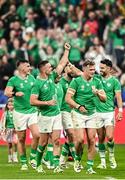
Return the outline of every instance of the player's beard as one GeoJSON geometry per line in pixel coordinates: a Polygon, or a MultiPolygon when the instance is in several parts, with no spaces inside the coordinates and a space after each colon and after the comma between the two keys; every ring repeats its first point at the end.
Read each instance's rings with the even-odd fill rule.
{"type": "Polygon", "coordinates": [[[104,77],[105,77],[106,73],[105,75],[105,72],[100,71],[100,75],[104,77]]]}

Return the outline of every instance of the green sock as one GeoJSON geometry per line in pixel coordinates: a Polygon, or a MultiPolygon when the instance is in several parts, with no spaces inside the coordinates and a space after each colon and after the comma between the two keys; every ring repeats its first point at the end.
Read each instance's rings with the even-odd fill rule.
{"type": "Polygon", "coordinates": [[[101,159],[101,163],[104,164],[106,163],[105,157],[105,153],[106,147],[105,149],[105,144],[99,144],[98,148],[99,146],[99,155],[101,159]]]}
{"type": "Polygon", "coordinates": [[[55,155],[57,156],[53,156],[53,163],[55,167],[59,166],[59,159],[60,159],[59,155],[55,155]]]}
{"type": "Polygon", "coordinates": [[[81,155],[75,155],[75,160],[81,161],[81,155]]]}
{"type": "Polygon", "coordinates": [[[76,155],[76,152],[74,143],[69,143],[69,148],[73,158],[75,159],[76,155]]]}
{"type": "Polygon", "coordinates": [[[109,152],[109,157],[114,157],[114,141],[110,142],[109,140],[107,143],[107,144],[109,152]]]}
{"type": "Polygon", "coordinates": [[[36,158],[37,156],[37,168],[40,164],[41,166],[41,161],[45,147],[46,146],[43,146],[39,145],[37,149],[36,158]]]}
{"type": "Polygon", "coordinates": [[[49,161],[49,153],[47,149],[46,148],[45,156],[44,157],[45,161],[49,161]]]}
{"type": "Polygon", "coordinates": [[[63,164],[64,163],[65,165],[66,161],[69,151],[69,146],[66,142],[62,147],[60,158],[60,163],[63,164]]]}
{"type": "Polygon", "coordinates": [[[46,161],[50,161],[51,166],[53,162],[53,145],[52,144],[48,144],[47,147],[46,153],[44,158],[46,161]]]}
{"type": "Polygon", "coordinates": [[[32,160],[36,158],[36,154],[37,150],[31,148],[30,156],[30,160],[32,160]]]}
{"type": "Polygon", "coordinates": [[[88,160],[87,163],[87,169],[89,169],[93,167],[94,161],[92,160],[88,160]]]}
{"type": "Polygon", "coordinates": [[[64,144],[62,147],[61,155],[67,157],[69,150],[69,148],[67,144],[64,144]]]}
{"type": "Polygon", "coordinates": [[[27,160],[26,155],[20,155],[20,161],[22,165],[27,163],[27,160]]]}
{"type": "Polygon", "coordinates": [[[49,157],[50,165],[53,165],[53,145],[51,144],[50,143],[48,147],[49,157]]]}

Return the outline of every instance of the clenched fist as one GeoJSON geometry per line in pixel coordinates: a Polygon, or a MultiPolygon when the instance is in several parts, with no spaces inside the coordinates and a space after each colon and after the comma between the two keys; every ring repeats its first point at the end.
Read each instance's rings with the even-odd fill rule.
{"type": "Polygon", "coordinates": [[[66,43],[65,42],[64,47],[65,49],[70,50],[71,47],[70,44],[66,43]]]}

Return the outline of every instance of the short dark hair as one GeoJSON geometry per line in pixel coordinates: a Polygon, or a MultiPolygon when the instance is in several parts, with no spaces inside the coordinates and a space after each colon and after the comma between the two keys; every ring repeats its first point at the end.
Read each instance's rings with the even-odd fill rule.
{"type": "Polygon", "coordinates": [[[16,66],[17,68],[20,64],[25,63],[29,63],[29,61],[24,59],[20,59],[22,60],[18,60],[16,64],[16,66]]]}
{"type": "Polygon", "coordinates": [[[104,59],[103,61],[102,59],[100,63],[104,64],[109,67],[112,67],[112,61],[108,59],[104,59]]]}
{"type": "Polygon", "coordinates": [[[88,65],[92,66],[96,64],[95,63],[94,61],[90,59],[86,59],[83,63],[83,67],[87,67],[88,65]]]}
{"type": "Polygon", "coordinates": [[[43,61],[44,60],[40,61],[38,65],[38,69],[39,69],[49,63],[47,60],[43,61]]]}

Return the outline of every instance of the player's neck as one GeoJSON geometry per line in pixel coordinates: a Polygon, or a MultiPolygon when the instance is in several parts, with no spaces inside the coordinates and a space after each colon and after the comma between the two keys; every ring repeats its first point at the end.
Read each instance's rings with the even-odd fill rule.
{"type": "Polygon", "coordinates": [[[88,81],[92,79],[92,77],[88,76],[84,71],[82,75],[85,80],[88,81]]]}
{"type": "Polygon", "coordinates": [[[25,73],[20,71],[19,74],[20,77],[24,79],[26,78],[28,74],[25,73]]]}
{"type": "Polygon", "coordinates": [[[45,73],[40,73],[40,78],[43,79],[48,79],[48,75],[45,73]]]}
{"type": "Polygon", "coordinates": [[[103,78],[107,79],[111,77],[112,76],[109,72],[108,74],[106,74],[103,78]]]}

